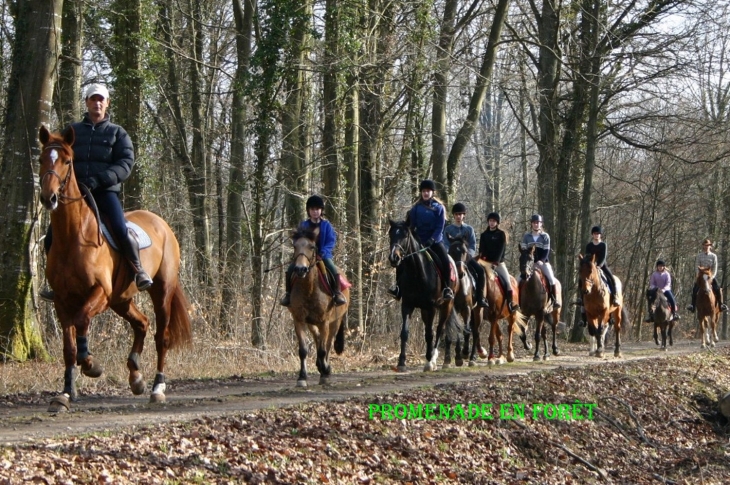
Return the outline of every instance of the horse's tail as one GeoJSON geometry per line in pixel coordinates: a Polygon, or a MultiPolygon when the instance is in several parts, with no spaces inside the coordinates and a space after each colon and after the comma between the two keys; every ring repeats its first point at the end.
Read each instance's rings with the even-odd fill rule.
{"type": "Polygon", "coordinates": [[[344,351],[345,343],[345,332],[347,325],[348,319],[348,315],[346,311],[341,319],[338,331],[335,338],[334,347],[336,354],[339,355],[344,351]]]}
{"type": "Polygon", "coordinates": [[[179,280],[175,285],[170,304],[170,320],[168,326],[168,330],[169,340],[168,349],[172,349],[178,347],[189,347],[192,343],[192,327],[188,311],[189,309],[189,303],[182,289],[179,280]]]}
{"type": "Polygon", "coordinates": [[[445,333],[449,340],[455,342],[464,337],[463,336],[464,330],[464,325],[461,320],[461,319],[457,317],[457,312],[452,308],[446,323],[445,333]]]}
{"type": "Polygon", "coordinates": [[[518,310],[513,314],[515,326],[514,324],[511,332],[519,337],[522,337],[525,333],[527,329],[527,323],[529,318],[520,311],[518,310]]]}

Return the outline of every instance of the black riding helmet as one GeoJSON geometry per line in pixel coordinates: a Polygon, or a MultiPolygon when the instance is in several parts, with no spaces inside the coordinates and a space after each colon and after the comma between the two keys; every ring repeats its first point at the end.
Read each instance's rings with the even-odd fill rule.
{"type": "Polygon", "coordinates": [[[462,203],[457,203],[453,205],[452,210],[452,214],[464,214],[468,211],[467,210],[466,206],[462,203]]]}
{"type": "Polygon", "coordinates": [[[325,203],[323,199],[323,198],[317,195],[312,195],[307,199],[306,204],[306,208],[307,210],[311,208],[321,208],[323,211],[325,207],[325,203]]]}
{"type": "Polygon", "coordinates": [[[490,212],[487,217],[487,221],[490,221],[488,220],[493,219],[499,224],[501,221],[500,215],[496,212],[490,212]]]}
{"type": "Polygon", "coordinates": [[[436,186],[434,181],[429,179],[425,179],[423,180],[422,180],[419,186],[419,191],[426,190],[436,191],[436,186]]]}
{"type": "Polygon", "coordinates": [[[663,260],[659,259],[660,260],[657,260],[655,265],[656,267],[661,266],[666,266],[665,262],[663,260]]]}
{"type": "Polygon", "coordinates": [[[593,226],[591,230],[591,234],[597,233],[602,234],[603,234],[602,227],[599,225],[595,226],[593,226]]]}
{"type": "Polygon", "coordinates": [[[535,214],[531,216],[531,222],[543,222],[543,219],[541,215],[539,214],[535,214]]]}

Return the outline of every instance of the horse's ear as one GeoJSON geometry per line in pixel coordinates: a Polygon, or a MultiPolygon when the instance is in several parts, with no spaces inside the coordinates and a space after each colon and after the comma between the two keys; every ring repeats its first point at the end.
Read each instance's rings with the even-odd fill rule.
{"type": "Polygon", "coordinates": [[[48,142],[50,139],[50,134],[49,130],[44,126],[46,125],[41,125],[41,126],[39,130],[39,140],[44,147],[48,142]]]}
{"type": "Polygon", "coordinates": [[[75,140],[75,132],[72,126],[68,126],[62,133],[62,136],[65,143],[66,143],[70,146],[72,146],[75,140]]]}

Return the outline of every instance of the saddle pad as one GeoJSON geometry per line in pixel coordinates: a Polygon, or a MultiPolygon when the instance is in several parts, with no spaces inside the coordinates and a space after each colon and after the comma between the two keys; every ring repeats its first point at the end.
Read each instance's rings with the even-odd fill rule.
{"type": "MultiPolygon", "coordinates": [[[[139,244],[139,248],[142,249],[152,246],[151,239],[147,233],[139,226],[133,222],[127,221],[126,226],[136,234],[139,244]]],[[[106,226],[102,221],[101,226],[102,233],[112,248],[120,252],[120,249],[106,226]]]]}
{"type": "MultiPolygon", "coordinates": [[[[320,282],[328,295],[332,296],[331,286],[330,282],[332,278],[326,268],[323,261],[319,260],[318,259],[317,264],[318,273],[320,282]]],[[[340,291],[350,288],[352,285],[343,274],[338,274],[339,280],[340,291]]]]}

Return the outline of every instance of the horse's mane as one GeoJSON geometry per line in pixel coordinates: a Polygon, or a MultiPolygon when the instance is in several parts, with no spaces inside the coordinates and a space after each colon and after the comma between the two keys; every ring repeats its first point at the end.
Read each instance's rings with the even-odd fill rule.
{"type": "Polygon", "coordinates": [[[316,240],[316,230],[306,228],[299,226],[293,232],[291,236],[292,240],[296,240],[303,237],[309,239],[313,241],[316,240]]]}

